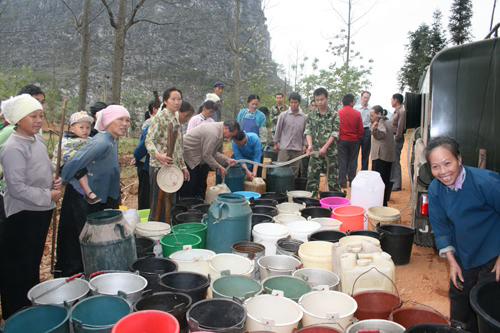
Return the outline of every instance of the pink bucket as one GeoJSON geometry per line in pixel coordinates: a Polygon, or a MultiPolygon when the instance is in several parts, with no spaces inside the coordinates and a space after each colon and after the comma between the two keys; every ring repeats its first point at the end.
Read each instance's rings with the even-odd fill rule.
{"type": "MultiPolygon", "coordinates": [[[[351,203],[349,199],[341,197],[327,197],[320,200],[321,207],[330,209],[333,211],[335,208],[345,206],[351,205],[351,203]]],[[[332,212],[332,216],[333,218],[333,214],[332,212]]]]}

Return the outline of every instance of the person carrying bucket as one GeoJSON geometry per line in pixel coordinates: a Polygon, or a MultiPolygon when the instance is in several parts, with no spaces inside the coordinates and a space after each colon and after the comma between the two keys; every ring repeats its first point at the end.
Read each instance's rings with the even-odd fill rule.
{"type": "Polygon", "coordinates": [[[478,332],[476,317],[469,302],[469,295],[472,288],[479,283],[490,278],[495,278],[498,283],[500,278],[500,175],[492,171],[463,166],[458,144],[454,139],[447,137],[436,137],[429,142],[425,152],[427,162],[430,166],[432,174],[435,178],[429,188],[429,217],[440,256],[447,258],[450,269],[450,287],[449,294],[451,306],[450,316],[452,321],[458,321],[466,325],[466,330],[472,332],[478,332]]]}

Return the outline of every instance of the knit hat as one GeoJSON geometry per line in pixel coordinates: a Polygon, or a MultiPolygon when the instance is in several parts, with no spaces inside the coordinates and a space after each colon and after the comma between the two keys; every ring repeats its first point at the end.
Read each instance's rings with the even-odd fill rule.
{"type": "Polygon", "coordinates": [[[79,111],[81,112],[76,112],[71,115],[70,118],[69,122],[70,126],[71,126],[77,123],[83,122],[87,122],[91,124],[94,122],[94,118],[89,115],[86,111],[79,111]]]}
{"type": "Polygon", "coordinates": [[[220,101],[220,97],[214,93],[210,93],[206,94],[205,102],[206,101],[211,101],[215,103],[216,103],[220,101]]]}
{"type": "Polygon", "coordinates": [[[2,101],[0,108],[2,114],[7,121],[11,124],[15,125],[22,119],[34,111],[43,110],[43,108],[39,101],[35,99],[35,98],[28,94],[22,94],[17,96],[9,98],[8,100],[2,101]]]}
{"type": "Polygon", "coordinates": [[[115,120],[122,117],[126,117],[130,118],[130,115],[126,108],[120,105],[110,105],[98,112],[97,111],[96,118],[97,116],[95,127],[98,131],[105,131],[108,126],[115,120]]]}

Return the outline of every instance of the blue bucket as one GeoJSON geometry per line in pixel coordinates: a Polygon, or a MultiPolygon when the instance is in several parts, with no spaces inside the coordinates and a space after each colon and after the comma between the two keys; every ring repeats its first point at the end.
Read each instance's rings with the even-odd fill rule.
{"type": "Polygon", "coordinates": [[[261,197],[261,194],[257,192],[247,191],[238,191],[233,193],[234,194],[238,194],[244,196],[248,201],[258,199],[261,197]]]}
{"type": "Polygon", "coordinates": [[[7,320],[5,324],[4,333],[70,333],[69,316],[68,310],[63,307],[52,305],[41,305],[27,308],[16,313],[7,320]]]}
{"type": "Polygon", "coordinates": [[[119,320],[132,312],[132,309],[129,303],[121,297],[115,296],[100,295],[87,298],[77,303],[71,310],[71,320],[73,327],[75,333],[110,333],[113,327],[119,320]]]}

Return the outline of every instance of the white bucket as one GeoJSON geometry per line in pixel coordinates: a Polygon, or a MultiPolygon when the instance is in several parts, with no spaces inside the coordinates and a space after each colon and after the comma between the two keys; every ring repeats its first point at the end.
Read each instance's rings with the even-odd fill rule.
{"type": "Polygon", "coordinates": [[[333,243],[325,241],[311,241],[303,244],[299,247],[298,254],[303,264],[304,268],[316,268],[325,269],[329,271],[333,271],[333,243]]]}
{"type": "Polygon", "coordinates": [[[222,272],[226,271],[231,275],[237,274],[246,276],[251,278],[253,276],[254,266],[253,261],[245,257],[236,254],[226,253],[220,253],[213,256],[209,263],[210,276],[214,280],[222,276],[222,272]]]}
{"type": "Polygon", "coordinates": [[[279,239],[287,237],[289,234],[288,228],[285,225],[273,223],[261,223],[254,226],[252,233],[254,242],[264,245],[266,249],[264,254],[267,256],[276,254],[276,244],[279,239]]]}
{"type": "Polygon", "coordinates": [[[312,198],[313,193],[309,191],[297,190],[293,190],[295,191],[289,191],[287,192],[288,200],[291,203],[293,203],[293,198],[296,197],[301,197],[312,198]]]}
{"type": "Polygon", "coordinates": [[[290,236],[295,239],[305,242],[309,241],[308,240],[308,236],[317,231],[321,229],[321,224],[317,222],[309,221],[295,221],[287,224],[288,230],[289,228],[290,236]]]}
{"type": "Polygon", "coordinates": [[[210,250],[202,249],[188,249],[184,250],[178,251],[170,255],[170,259],[174,260],[178,266],[178,271],[185,271],[198,273],[206,276],[210,273],[209,266],[209,262],[216,253],[210,250]]]}
{"type": "Polygon", "coordinates": [[[275,223],[277,223],[285,225],[291,222],[300,221],[307,221],[307,219],[298,214],[279,214],[275,216],[274,215],[273,219],[275,223]]]}
{"type": "Polygon", "coordinates": [[[244,304],[247,311],[247,318],[245,331],[249,332],[256,331],[270,331],[278,333],[292,333],[297,328],[299,323],[303,316],[303,312],[298,304],[290,299],[281,296],[267,295],[261,295],[248,299],[244,304]]]}
{"type": "Polygon", "coordinates": [[[302,296],[298,302],[302,309],[304,314],[302,321],[302,326],[308,326],[318,324],[330,326],[334,328],[338,327],[339,324],[344,330],[352,323],[354,315],[357,309],[357,304],[354,298],[341,292],[335,291],[312,291],[302,296]]]}
{"type": "Polygon", "coordinates": [[[320,218],[315,218],[311,219],[311,221],[318,222],[321,226],[320,231],[327,230],[331,230],[340,231],[340,228],[342,224],[342,222],[336,219],[324,217],[320,218]]]}
{"type": "Polygon", "coordinates": [[[136,235],[149,238],[156,241],[160,241],[162,237],[170,233],[171,229],[170,225],[166,223],[150,221],[146,223],[137,223],[135,230],[136,235]]]}
{"type": "Polygon", "coordinates": [[[278,209],[278,213],[281,214],[295,214],[300,215],[300,211],[305,208],[306,208],[306,205],[297,203],[284,202],[277,205],[276,208],[278,209]]]}

